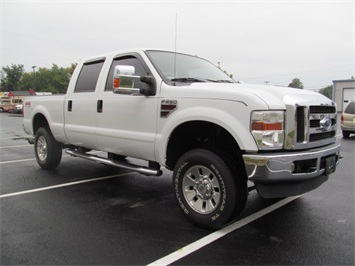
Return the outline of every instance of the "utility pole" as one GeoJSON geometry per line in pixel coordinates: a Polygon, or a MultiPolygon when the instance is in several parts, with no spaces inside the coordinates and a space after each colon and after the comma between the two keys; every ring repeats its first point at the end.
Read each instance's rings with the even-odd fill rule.
{"type": "Polygon", "coordinates": [[[36,84],[35,80],[36,76],[35,73],[36,71],[35,70],[36,66],[32,66],[34,76],[33,79],[33,90],[35,90],[35,84],[36,84]]]}

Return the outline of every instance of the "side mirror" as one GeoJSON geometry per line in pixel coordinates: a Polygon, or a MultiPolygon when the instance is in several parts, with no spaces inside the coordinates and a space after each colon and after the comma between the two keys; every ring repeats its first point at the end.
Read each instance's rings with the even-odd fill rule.
{"type": "Polygon", "coordinates": [[[120,75],[118,74],[125,75],[133,75],[135,72],[135,68],[134,66],[124,65],[118,65],[117,67],[116,65],[114,71],[115,69],[114,75],[120,75]]]}
{"type": "Polygon", "coordinates": [[[113,92],[120,94],[139,95],[143,95],[147,96],[151,95],[155,95],[155,85],[154,78],[150,76],[134,76],[135,71],[135,67],[126,65],[119,65],[115,66],[113,76],[113,92]],[[145,83],[145,88],[135,88],[136,83],[145,83]]]}

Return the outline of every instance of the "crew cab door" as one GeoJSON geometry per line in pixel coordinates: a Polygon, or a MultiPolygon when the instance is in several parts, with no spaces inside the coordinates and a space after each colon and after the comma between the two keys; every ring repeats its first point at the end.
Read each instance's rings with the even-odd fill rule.
{"type": "Polygon", "coordinates": [[[70,84],[68,90],[68,95],[67,95],[64,113],[65,113],[65,130],[67,138],[71,144],[81,147],[93,149],[97,149],[96,128],[97,100],[98,87],[100,74],[104,63],[105,58],[98,58],[100,59],[91,60],[84,63],[82,67],[74,72],[72,79],[76,81],[75,84],[70,84]],[[76,79],[74,75],[78,75],[76,79]]]}
{"type": "MultiPolygon", "coordinates": [[[[146,160],[154,160],[154,146],[156,131],[156,126],[158,102],[157,96],[131,95],[113,93],[113,75],[115,66],[120,65],[125,65],[134,66],[136,76],[145,76],[150,75],[149,69],[138,54],[131,54],[114,58],[110,67],[104,88],[99,91],[98,98],[98,104],[101,108],[96,118],[97,122],[97,127],[96,132],[99,149],[105,151],[146,160]]],[[[142,88],[147,84],[136,82],[135,87],[142,88]]]]}

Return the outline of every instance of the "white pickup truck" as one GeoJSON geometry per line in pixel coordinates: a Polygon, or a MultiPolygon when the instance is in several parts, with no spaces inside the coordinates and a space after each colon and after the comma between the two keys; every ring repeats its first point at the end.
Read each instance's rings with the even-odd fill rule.
{"type": "Polygon", "coordinates": [[[149,49],[137,49],[101,55],[84,59],[77,66],[70,81],[66,95],[25,98],[23,123],[25,132],[33,136],[34,148],[38,164],[45,170],[55,169],[60,163],[63,149],[69,155],[131,170],[147,175],[162,175],[161,166],[173,171],[173,189],[178,205],[185,216],[197,225],[208,228],[220,228],[240,215],[246,204],[248,193],[248,181],[253,182],[259,195],[265,198],[278,198],[301,194],[316,188],[328,179],[328,175],[335,172],[339,157],[340,147],[336,142],[337,113],[335,103],[320,94],[303,90],[262,85],[247,85],[236,82],[208,61],[196,56],[166,51],[149,49]],[[146,161],[147,165],[133,165],[126,157],[136,158],[146,161]],[[90,155],[90,149],[105,152],[107,156],[90,155]]]}

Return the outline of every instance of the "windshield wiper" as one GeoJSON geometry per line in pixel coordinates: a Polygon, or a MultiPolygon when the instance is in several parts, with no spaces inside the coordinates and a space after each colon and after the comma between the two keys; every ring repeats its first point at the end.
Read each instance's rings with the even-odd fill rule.
{"type": "Polygon", "coordinates": [[[207,82],[207,80],[199,78],[173,78],[175,79],[171,79],[171,81],[176,82],[184,82],[188,83],[199,82],[207,82]]]}
{"type": "Polygon", "coordinates": [[[215,82],[220,83],[235,83],[233,81],[227,80],[215,80],[215,82]]]}
{"type": "Polygon", "coordinates": [[[233,81],[227,80],[217,80],[209,79],[199,78],[189,77],[187,78],[174,78],[170,80],[173,82],[184,82],[188,83],[199,82],[206,82],[223,83],[234,83],[233,81]]]}

